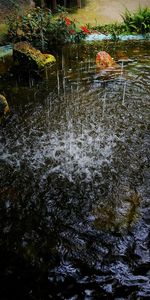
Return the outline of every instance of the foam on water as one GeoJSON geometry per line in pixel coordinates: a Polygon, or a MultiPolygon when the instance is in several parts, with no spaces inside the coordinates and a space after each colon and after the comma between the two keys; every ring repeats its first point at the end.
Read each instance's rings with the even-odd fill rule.
{"type": "Polygon", "coordinates": [[[112,160],[113,149],[116,139],[114,133],[109,129],[107,133],[100,125],[95,128],[91,123],[91,130],[87,128],[82,129],[82,133],[74,131],[73,124],[69,124],[73,130],[61,132],[56,131],[45,133],[40,137],[34,137],[34,129],[28,138],[27,132],[22,135],[12,144],[1,145],[1,159],[6,161],[17,168],[19,168],[21,163],[24,162],[36,172],[37,169],[43,168],[50,173],[57,172],[65,174],[70,179],[80,174],[85,174],[87,179],[91,179],[94,170],[100,171],[102,164],[105,163],[110,164],[112,160]],[[12,150],[14,154],[10,154],[12,150]]]}

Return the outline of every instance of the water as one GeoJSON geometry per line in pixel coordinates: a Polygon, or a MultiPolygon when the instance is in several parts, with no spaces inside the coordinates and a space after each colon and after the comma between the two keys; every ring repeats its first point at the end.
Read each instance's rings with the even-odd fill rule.
{"type": "Polygon", "coordinates": [[[31,72],[28,76],[12,74],[7,78],[1,80],[0,87],[6,93],[12,113],[8,121],[1,127],[0,144],[0,216],[1,220],[0,233],[0,278],[1,286],[0,295],[1,299],[23,299],[150,299],[150,233],[149,172],[149,64],[150,52],[149,41],[130,43],[115,43],[96,44],[67,47],[58,55],[59,64],[52,74],[47,71],[42,78],[35,78],[31,72]],[[120,67],[114,72],[100,72],[96,70],[95,55],[102,48],[112,54],[115,59],[119,59],[119,54],[124,48],[130,60],[126,63],[120,63],[120,67]]]}

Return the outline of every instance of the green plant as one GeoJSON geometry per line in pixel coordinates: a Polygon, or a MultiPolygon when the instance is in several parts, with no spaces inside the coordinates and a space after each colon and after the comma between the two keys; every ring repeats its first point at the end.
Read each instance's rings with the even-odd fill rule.
{"type": "Polygon", "coordinates": [[[47,35],[49,42],[49,44],[63,44],[67,42],[74,42],[75,40],[76,31],[76,27],[75,23],[68,18],[67,18],[65,14],[61,14],[54,18],[50,24],[47,29],[47,35]]]}
{"type": "Polygon", "coordinates": [[[63,6],[59,5],[57,5],[54,13],[57,14],[63,13],[67,13],[67,8],[63,6]]]}
{"type": "Polygon", "coordinates": [[[144,34],[150,32],[150,9],[148,8],[143,8],[139,7],[138,11],[137,11],[134,13],[133,14],[129,12],[130,11],[126,9],[125,13],[122,16],[124,22],[125,28],[128,33],[139,33],[144,34]]]}
{"type": "Polygon", "coordinates": [[[94,26],[90,27],[91,31],[97,31],[104,34],[111,34],[113,40],[117,40],[119,35],[126,34],[132,34],[137,33],[144,34],[150,32],[150,9],[146,8],[139,8],[139,10],[138,11],[134,13],[130,13],[127,9],[122,17],[124,22],[122,23],[116,23],[101,25],[101,24],[94,26]]]}
{"type": "Polygon", "coordinates": [[[124,33],[125,31],[125,26],[121,23],[122,24],[117,23],[113,23],[111,24],[99,25],[93,26],[90,28],[93,33],[95,32],[99,32],[107,35],[109,34],[111,35],[113,40],[117,40],[119,35],[124,33]]]}
{"type": "Polygon", "coordinates": [[[43,50],[44,51],[49,45],[56,44],[62,44],[70,42],[77,42],[84,38],[91,31],[85,26],[79,27],[75,20],[72,20],[68,18],[66,13],[64,13],[53,15],[49,9],[36,8],[31,10],[23,16],[19,16],[15,19],[10,17],[8,20],[8,25],[9,29],[8,31],[9,39],[14,42],[25,40],[31,43],[35,46],[43,50]]]}
{"type": "Polygon", "coordinates": [[[78,42],[82,39],[88,34],[90,33],[90,30],[85,26],[83,26],[79,27],[75,20],[70,20],[72,19],[68,18],[66,14],[60,14],[56,19],[54,18],[51,23],[47,30],[47,33],[49,33],[49,43],[54,44],[62,44],[70,42],[75,43],[73,42],[78,42]]]}
{"type": "Polygon", "coordinates": [[[9,39],[14,42],[22,40],[25,40],[30,42],[37,46],[38,46],[44,50],[45,47],[48,41],[47,42],[46,33],[47,29],[51,22],[52,15],[50,10],[48,9],[42,9],[38,7],[38,8],[30,10],[25,14],[23,16],[19,15],[17,18],[13,16],[9,18],[8,19],[8,28],[9,26],[8,33],[9,39]]]}

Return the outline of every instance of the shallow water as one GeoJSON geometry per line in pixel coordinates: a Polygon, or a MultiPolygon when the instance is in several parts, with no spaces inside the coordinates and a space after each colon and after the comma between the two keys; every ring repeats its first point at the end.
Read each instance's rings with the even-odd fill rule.
{"type": "Polygon", "coordinates": [[[78,45],[64,48],[58,55],[59,64],[51,75],[48,71],[43,75],[43,79],[37,78],[31,73],[27,76],[10,73],[8,78],[1,80],[0,87],[6,93],[12,113],[7,122],[1,127],[0,144],[0,216],[1,220],[0,233],[0,279],[1,283],[0,298],[7,299],[29,299],[148,299],[150,295],[150,231],[149,170],[149,68],[150,51],[149,41],[142,42],[118,43],[114,44],[110,42],[78,45]],[[120,68],[114,71],[102,72],[96,69],[95,56],[98,50],[106,50],[117,60],[124,49],[126,55],[131,59],[127,62],[120,63],[120,68]]]}

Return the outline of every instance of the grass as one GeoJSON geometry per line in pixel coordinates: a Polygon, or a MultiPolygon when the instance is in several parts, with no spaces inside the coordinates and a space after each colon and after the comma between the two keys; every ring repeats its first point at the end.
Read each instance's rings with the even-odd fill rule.
{"type": "Polygon", "coordinates": [[[150,32],[150,9],[148,8],[143,8],[139,7],[139,8],[135,13],[131,13],[130,11],[126,9],[125,13],[122,16],[124,23],[125,28],[127,32],[132,33],[137,33],[144,34],[148,32],[150,32]]]}
{"type": "Polygon", "coordinates": [[[112,23],[110,24],[101,25],[91,26],[92,27],[88,26],[90,27],[93,32],[95,31],[99,31],[98,32],[108,35],[106,34],[111,34],[112,38],[115,39],[116,39],[118,35],[125,34],[125,29],[124,24],[120,23],[112,23]]]}

